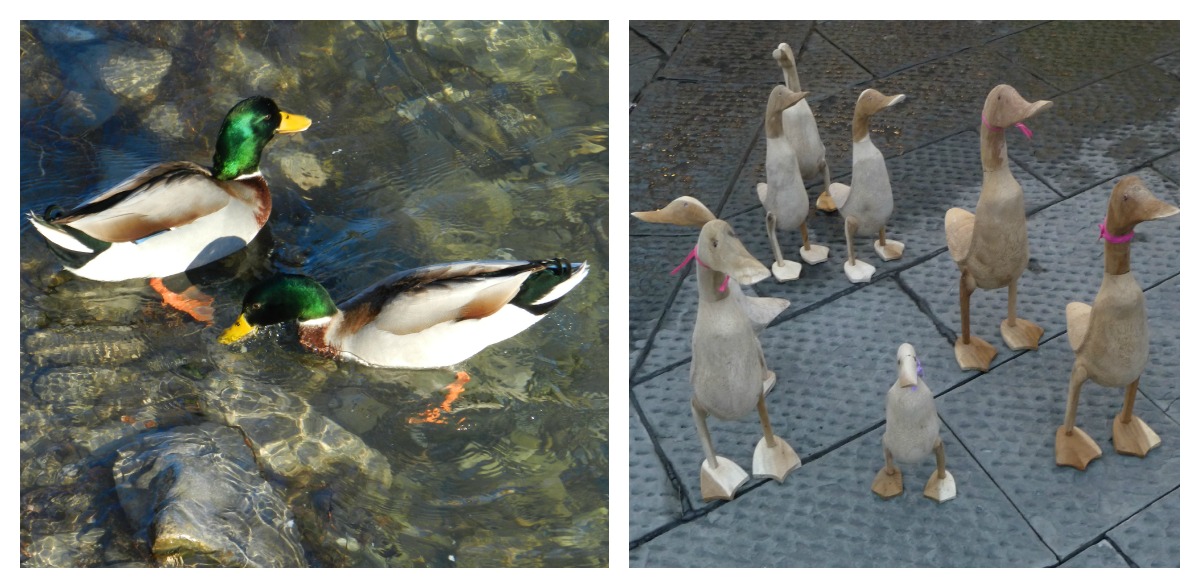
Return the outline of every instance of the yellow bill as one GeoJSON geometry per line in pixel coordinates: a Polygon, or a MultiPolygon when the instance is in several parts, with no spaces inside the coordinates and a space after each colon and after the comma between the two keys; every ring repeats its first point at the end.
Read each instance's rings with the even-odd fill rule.
{"type": "Polygon", "coordinates": [[[257,328],[249,325],[244,315],[239,315],[236,322],[230,327],[222,333],[218,340],[222,344],[230,344],[237,341],[254,332],[257,328]]]}
{"type": "Polygon", "coordinates": [[[276,133],[284,134],[300,132],[306,130],[311,124],[311,120],[303,115],[293,114],[287,112],[281,111],[281,121],[276,133]]]}

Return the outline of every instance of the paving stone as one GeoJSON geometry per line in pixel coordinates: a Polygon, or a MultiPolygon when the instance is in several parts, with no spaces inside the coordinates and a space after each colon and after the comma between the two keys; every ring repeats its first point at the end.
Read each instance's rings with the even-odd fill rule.
{"type": "Polygon", "coordinates": [[[640,63],[649,60],[665,59],[666,55],[663,51],[644,36],[637,34],[631,25],[631,33],[629,36],[629,62],[631,65],[640,63]]]}
{"type": "Polygon", "coordinates": [[[1062,568],[1126,568],[1130,567],[1124,558],[1120,555],[1109,541],[1103,540],[1061,564],[1062,568]]]}
{"type": "MultiPolygon", "coordinates": [[[[1053,97],[1053,106],[1029,121],[1029,126],[1035,133],[1033,140],[1028,141],[1013,132],[1009,142],[1010,157],[1028,167],[1062,194],[1070,195],[1112,177],[1123,174],[1170,153],[1179,151],[1180,123],[1179,79],[1151,66],[1129,70],[1071,92],[1053,97]]],[[[1027,99],[1052,98],[1017,87],[1027,99]]]]}
{"type": "Polygon", "coordinates": [[[1153,165],[1154,169],[1168,178],[1177,184],[1179,183],[1180,173],[1180,156],[1178,151],[1172,154],[1154,161],[1153,165]]]}
{"type": "Polygon", "coordinates": [[[629,92],[629,97],[631,105],[635,103],[638,95],[642,92],[647,85],[653,81],[655,74],[661,66],[661,60],[654,58],[630,65],[629,92]]]}
{"type": "MultiPolygon", "coordinates": [[[[1017,311],[1019,317],[1035,322],[1045,329],[1044,340],[1066,331],[1065,306],[1072,301],[1093,302],[1103,276],[1103,247],[1098,236],[1098,222],[1105,216],[1108,199],[1115,181],[1107,181],[1084,193],[1057,203],[1033,215],[1027,222],[1031,260],[1029,266],[1019,279],[1017,311]]],[[[959,271],[947,251],[901,273],[901,279],[924,300],[941,323],[959,333],[961,328],[959,305],[959,271]]],[[[1131,268],[1144,288],[1179,273],[1179,221],[1177,216],[1141,224],[1135,234],[1131,268]]],[[[1008,289],[976,290],[971,299],[971,332],[996,347],[998,363],[1014,354],[1001,340],[1000,323],[1007,318],[1008,289]]],[[[1137,172],[1153,194],[1172,202],[1178,202],[1178,190],[1155,173],[1137,172]]]]}
{"type": "Polygon", "coordinates": [[[1180,419],[1180,309],[1180,278],[1177,276],[1145,292],[1150,333],[1150,358],[1138,387],[1161,409],[1178,423],[1180,419]]]}
{"type": "Polygon", "coordinates": [[[691,523],[670,530],[631,553],[631,566],[681,567],[685,566],[810,567],[1047,566],[1058,561],[954,436],[942,428],[949,470],[955,477],[958,497],[940,505],[922,496],[923,484],[935,467],[932,458],[919,465],[903,466],[905,493],[885,502],[870,491],[872,480],[883,463],[881,447],[882,429],[877,429],[800,468],[782,484],[771,481],[691,523]]]}
{"type": "Polygon", "coordinates": [[[1140,567],[1180,567],[1179,539],[1180,515],[1180,491],[1178,487],[1169,494],[1118,526],[1109,533],[1109,537],[1140,567]]]}
{"type": "Polygon", "coordinates": [[[629,534],[630,540],[636,540],[647,533],[682,517],[681,500],[670,481],[664,466],[655,451],[651,438],[631,404],[629,412],[629,483],[630,493],[629,534]]]}
{"type": "Polygon", "coordinates": [[[990,47],[1018,65],[1035,73],[1041,78],[1063,90],[1072,90],[1106,77],[1112,74],[1158,58],[1168,52],[1180,50],[1179,21],[1060,21],[1045,24],[1010,36],[994,43],[990,47]]]}
{"type": "Polygon", "coordinates": [[[647,39],[669,56],[674,52],[680,40],[690,24],[686,21],[630,21],[630,29],[647,39]]]}
{"type": "Polygon", "coordinates": [[[1029,22],[958,21],[923,21],[919,23],[888,21],[837,21],[821,23],[818,28],[819,33],[835,40],[839,47],[878,77],[883,77],[902,69],[940,57],[944,57],[968,48],[980,46],[990,40],[1028,28],[1035,23],[1029,22]]]}
{"type": "Polygon", "coordinates": [[[1174,75],[1177,77],[1180,75],[1180,55],[1178,52],[1170,54],[1154,61],[1154,64],[1161,68],[1165,71],[1174,75]]]}
{"type": "MultiPolygon", "coordinates": [[[[815,32],[809,35],[804,47],[797,47],[796,42],[788,41],[795,54],[801,89],[810,93],[806,99],[811,107],[817,101],[846,88],[853,87],[867,82],[874,77],[831,43],[825,36],[815,32]]],[[[778,81],[782,82],[782,72],[778,81]]]]}
{"type": "MultiPolygon", "coordinates": [[[[922,360],[927,384],[937,393],[965,379],[954,361],[953,349],[896,284],[890,281],[872,284],[817,310],[767,328],[760,336],[768,367],[777,373],[778,383],[766,400],[774,432],[788,442],[804,460],[884,421],[884,395],[895,379],[895,352],[900,343],[912,342],[922,360]],[[889,325],[881,334],[879,324],[889,325]]],[[[633,391],[651,428],[684,485],[692,504],[700,505],[699,468],[703,453],[688,404],[692,393],[689,362],[634,386],[633,391]]],[[[763,433],[756,413],[734,421],[708,420],[717,452],[749,470],[753,448],[763,433]]]]}
{"type": "Polygon", "coordinates": [[[631,371],[640,352],[647,342],[650,334],[666,307],[681,277],[669,273],[695,245],[696,235],[672,237],[630,237],[629,323],[631,371]]]}
{"type": "Polygon", "coordinates": [[[782,75],[771,51],[781,42],[788,42],[794,49],[802,45],[808,36],[812,26],[810,21],[768,21],[716,21],[692,23],[664,71],[664,76],[670,79],[739,84],[758,84],[764,87],[764,102],[772,84],[781,81],[782,75]]]}
{"type": "Polygon", "coordinates": [[[1104,454],[1083,471],[1055,465],[1054,442],[1056,429],[1063,421],[1069,375],[1075,358],[1064,335],[1043,344],[1037,352],[1029,352],[942,396],[939,411],[945,422],[1031,524],[1041,538],[1060,558],[1082,547],[1179,485],[1179,426],[1144,398],[1135,406],[1136,413],[1162,437],[1162,444],[1143,459],[1116,454],[1111,442],[1111,420],[1120,410],[1124,395],[1119,390],[1100,387],[1091,381],[1083,385],[1076,424],[1097,441],[1104,454]]]}

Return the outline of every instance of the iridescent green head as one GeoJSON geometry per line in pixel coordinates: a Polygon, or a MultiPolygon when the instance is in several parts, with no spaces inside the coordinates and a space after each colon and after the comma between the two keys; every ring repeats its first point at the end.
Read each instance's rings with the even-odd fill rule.
{"type": "Polygon", "coordinates": [[[255,286],[244,296],[242,312],[235,324],[222,334],[219,341],[224,344],[232,343],[252,333],[258,326],[275,324],[291,320],[307,321],[332,316],[337,313],[337,308],[324,287],[309,277],[289,274],[278,274],[255,286]]]}
{"type": "Polygon", "coordinates": [[[225,117],[217,141],[213,168],[217,179],[228,180],[257,171],[262,151],[276,133],[295,133],[306,129],[312,124],[308,118],[281,111],[271,98],[256,96],[244,100],[235,105],[225,117]]]}

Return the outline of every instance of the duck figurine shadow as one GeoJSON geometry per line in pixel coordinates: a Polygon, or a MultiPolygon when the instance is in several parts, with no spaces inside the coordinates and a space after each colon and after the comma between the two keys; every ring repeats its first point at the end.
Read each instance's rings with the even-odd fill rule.
{"type": "Polygon", "coordinates": [[[1127,176],[1119,181],[1111,193],[1105,218],[1100,225],[1101,236],[1104,240],[1104,275],[1093,305],[1073,301],[1066,306],[1068,338],[1076,357],[1069,382],[1067,407],[1064,423],[1056,432],[1055,453],[1057,465],[1083,470],[1102,453],[1093,439],[1075,424],[1080,391],[1084,381],[1091,380],[1102,386],[1125,388],[1124,406],[1113,422],[1113,445],[1117,453],[1142,457],[1161,444],[1161,439],[1145,422],[1133,413],[1139,382],[1149,356],[1149,331],[1143,291],[1131,270],[1131,249],[1134,227],[1141,222],[1168,217],[1179,213],[1179,209],[1154,197],[1137,176],[1127,176]]]}
{"type": "Polygon", "coordinates": [[[993,346],[977,336],[972,336],[970,328],[970,298],[975,289],[1008,288],[1008,315],[1001,325],[1001,334],[1006,344],[1013,350],[1036,350],[1044,330],[1033,322],[1016,317],[1018,279],[1028,265],[1029,253],[1023,191],[1010,169],[1005,136],[1006,129],[1015,125],[1031,137],[1032,133],[1020,122],[1036,115],[1052,105],[1050,101],[1027,102],[1012,86],[1001,84],[992,89],[985,102],[980,130],[983,185],[975,214],[960,208],[950,208],[945,215],[946,238],[950,254],[960,270],[960,306],[962,333],[955,343],[956,359],[963,370],[987,371],[996,354],[993,346]]]}
{"type": "Polygon", "coordinates": [[[716,455],[707,424],[709,415],[725,420],[739,419],[757,408],[764,434],[755,448],[752,471],[756,477],[769,477],[781,482],[801,464],[800,458],[784,440],[774,435],[768,418],[765,396],[775,385],[776,377],[767,367],[760,343],[750,321],[725,284],[730,277],[745,286],[769,277],[770,272],[747,251],[726,221],[714,220],[704,224],[697,245],[699,304],[692,341],[692,357],[690,379],[693,390],[691,402],[693,416],[706,456],[701,466],[701,492],[703,500],[731,500],[739,487],[749,479],[745,471],[733,461],[716,455]]]}
{"type": "Polygon", "coordinates": [[[904,243],[886,239],[886,224],[893,212],[894,204],[889,175],[883,155],[870,139],[870,117],[882,110],[902,102],[905,98],[904,94],[889,96],[872,89],[865,89],[856,102],[852,131],[853,144],[852,185],[833,183],[829,189],[831,198],[843,217],[848,253],[848,258],[843,267],[847,278],[854,283],[869,282],[875,271],[873,266],[856,258],[853,241],[855,236],[873,236],[878,234],[879,240],[874,242],[874,249],[882,260],[891,261],[900,258],[904,249],[904,243]]]}
{"type": "MultiPolygon", "coordinates": [[[[822,177],[824,182],[824,190],[819,196],[816,203],[818,209],[832,213],[836,208],[829,196],[830,182],[830,173],[825,156],[825,151],[813,113],[805,98],[783,111],[783,132],[796,156],[801,175],[806,182],[816,177],[822,177]]],[[[786,43],[780,43],[772,53],[784,76],[786,88],[794,93],[801,91],[795,56],[790,46],[786,43]]]]}
{"type": "Polygon", "coordinates": [[[783,111],[796,104],[809,93],[793,92],[781,84],[773,89],[768,101],[765,126],[766,140],[766,170],[767,182],[756,184],[757,193],[766,213],[766,228],[775,259],[770,272],[781,282],[798,279],[802,268],[800,263],[785,259],[777,239],[776,229],[799,230],[802,238],[801,257],[807,263],[814,264],[826,261],[828,257],[828,247],[810,244],[806,222],[809,211],[809,200],[796,156],[787,138],[783,133],[783,111]]]}
{"type": "Polygon", "coordinates": [[[886,421],[883,442],[885,466],[876,474],[871,490],[885,500],[903,493],[902,473],[893,460],[908,463],[915,463],[934,453],[937,467],[926,483],[924,495],[940,504],[956,497],[955,479],[946,468],[944,446],[939,436],[940,422],[932,392],[921,378],[922,370],[913,346],[905,342],[897,350],[897,380],[887,392],[886,421]]]}

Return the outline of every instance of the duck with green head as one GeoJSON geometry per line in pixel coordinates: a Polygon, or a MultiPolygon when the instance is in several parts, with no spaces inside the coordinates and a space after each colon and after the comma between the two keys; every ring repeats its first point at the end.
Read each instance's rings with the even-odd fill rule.
{"type": "Polygon", "coordinates": [[[474,261],[433,265],[400,272],[379,282],[344,302],[339,309],[323,286],[307,276],[279,274],[251,288],[244,298],[241,316],[218,339],[228,345],[256,331],[257,327],[298,320],[300,344],[317,354],[382,367],[421,369],[445,367],[462,362],[489,346],[520,333],[544,317],[572,289],[588,274],[587,262],[574,264],[559,259],[550,261],[474,261]]]}

